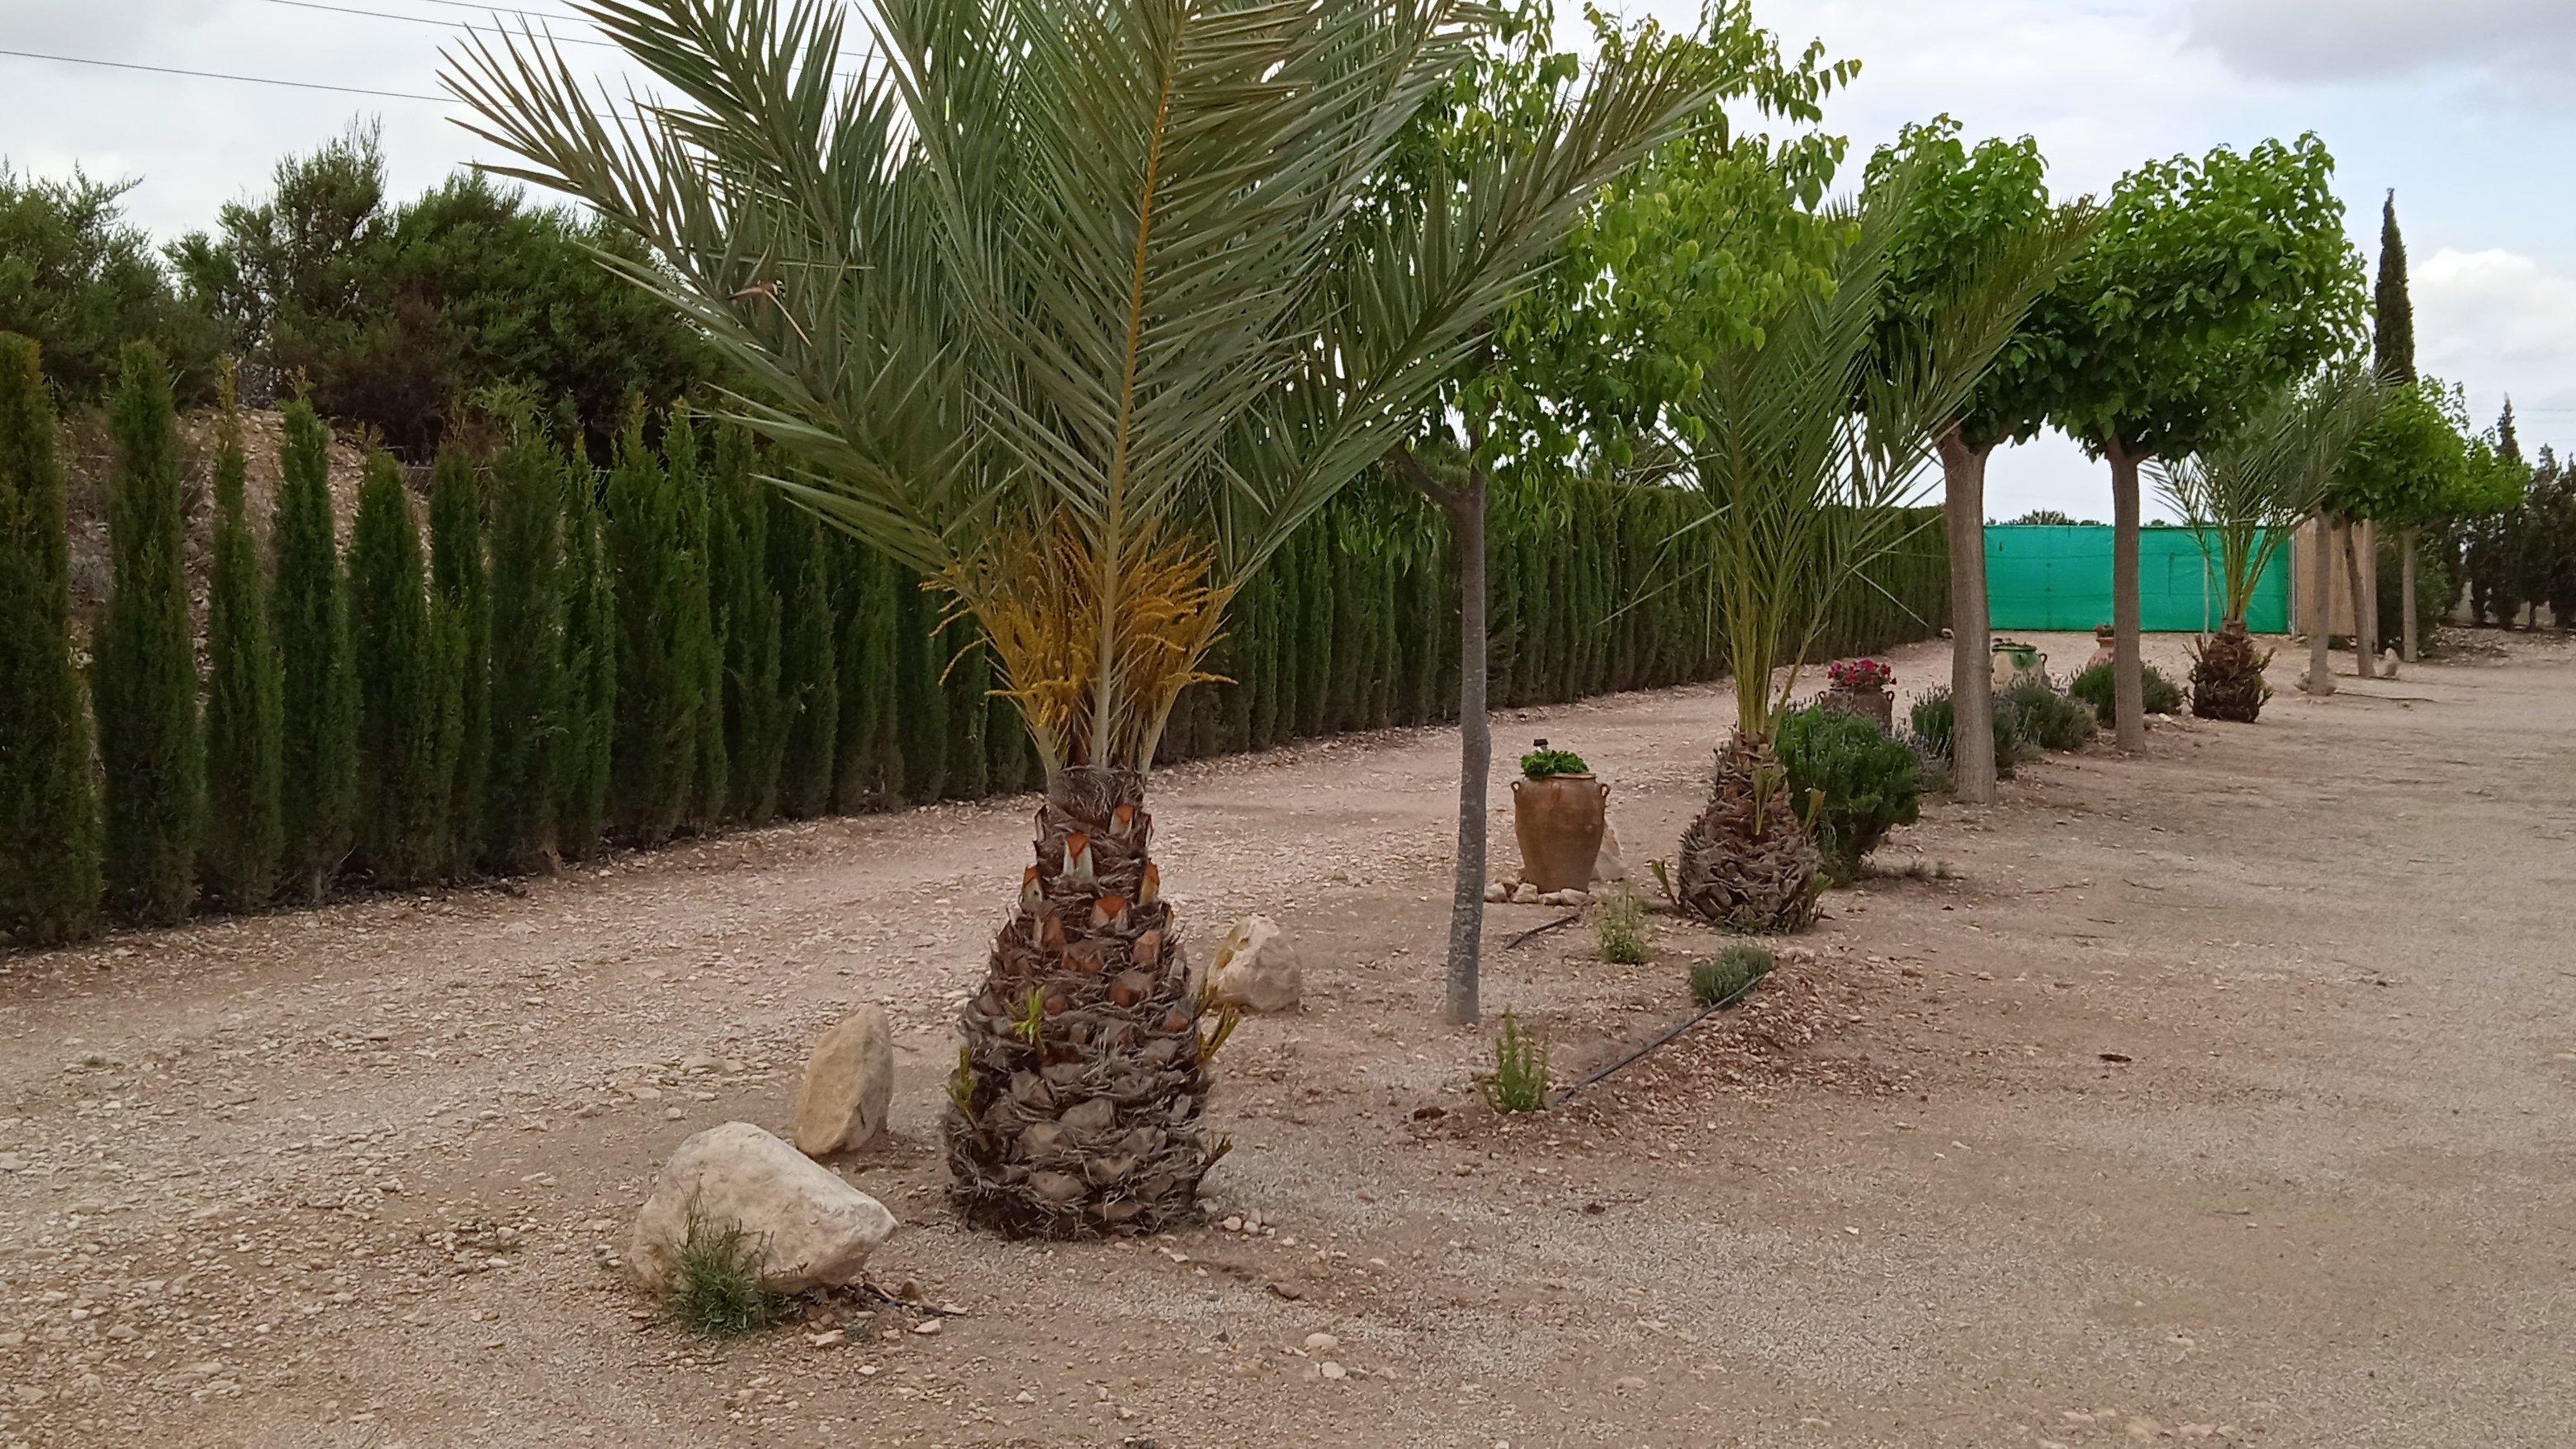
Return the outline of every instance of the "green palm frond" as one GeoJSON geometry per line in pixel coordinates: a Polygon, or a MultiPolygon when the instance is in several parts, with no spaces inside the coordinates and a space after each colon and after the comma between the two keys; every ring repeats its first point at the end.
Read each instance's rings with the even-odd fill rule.
{"type": "Polygon", "coordinates": [[[2194,454],[2157,465],[2153,475],[2159,495],[2194,528],[2196,540],[2222,581],[2225,623],[2243,623],[2260,577],[2299,525],[2319,510],[2346,455],[2389,402],[2391,388],[2363,364],[2345,362],[2282,392],[2224,437],[2194,454]]]}
{"type": "Polygon", "coordinates": [[[1714,87],[1693,65],[1657,50],[1571,81],[1527,132],[1451,177],[1414,216],[1367,216],[1361,204],[1399,135],[1492,31],[1494,12],[1463,0],[873,0],[859,7],[865,62],[847,76],[841,8],[820,0],[576,0],[659,83],[655,93],[604,109],[543,38],[468,41],[445,76],[520,179],[581,198],[649,245],[652,262],[611,264],[704,330],[733,370],[734,412],[776,447],[780,486],[821,516],[951,590],[993,633],[1006,682],[1052,762],[1145,768],[1174,695],[1194,677],[1231,596],[1303,519],[1415,429],[1446,378],[1547,259],[1592,191],[1686,126],[1714,87]]]}

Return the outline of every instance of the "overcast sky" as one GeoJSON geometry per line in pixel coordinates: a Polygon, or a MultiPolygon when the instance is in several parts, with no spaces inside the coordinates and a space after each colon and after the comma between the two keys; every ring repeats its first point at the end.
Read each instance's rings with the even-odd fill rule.
{"type": "MultiPolygon", "coordinates": [[[[2466,386],[2482,423],[2510,392],[2526,446],[2576,450],[2576,201],[2557,181],[2576,146],[2576,115],[2562,101],[2576,62],[2576,0],[1755,0],[1759,18],[1793,43],[1820,37],[1834,56],[1860,59],[1863,77],[1830,106],[1828,125],[1854,138],[1855,162],[1904,122],[1947,110],[1974,136],[2034,134],[2044,146],[2059,194],[2102,191],[2140,159],[2317,130],[2333,149],[2356,243],[2375,261],[2379,198],[2395,187],[2410,254],[2421,367],[2466,386]]],[[[278,156],[311,147],[361,114],[380,117],[398,194],[410,194],[483,153],[440,103],[108,69],[0,55],[0,157],[22,170],[142,179],[129,201],[132,218],[164,238],[209,223],[220,202],[260,192],[278,156]]],[[[445,28],[483,12],[441,0],[0,0],[0,50],[432,95],[445,28]]],[[[1989,510],[2001,518],[2042,506],[2107,518],[2107,473],[2062,440],[2046,440],[1996,459],[1989,510]]],[[[1624,12],[1689,24],[1699,0],[1628,0],[1624,12]]],[[[611,68],[611,50],[572,46],[567,57],[611,68]]],[[[562,0],[514,0],[519,9],[568,17],[562,0]]],[[[587,33],[565,17],[558,36],[587,33]]]]}

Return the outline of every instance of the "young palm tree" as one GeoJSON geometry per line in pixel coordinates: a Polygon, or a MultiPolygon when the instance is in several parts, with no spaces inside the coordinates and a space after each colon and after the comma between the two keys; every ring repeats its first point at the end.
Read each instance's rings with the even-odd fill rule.
{"type": "Polygon", "coordinates": [[[874,0],[861,7],[871,42],[848,78],[839,8],[793,0],[587,0],[585,12],[675,94],[634,120],[602,115],[551,45],[532,38],[463,52],[448,77],[525,179],[580,197],[646,241],[654,265],[614,265],[700,326],[735,369],[740,419],[768,440],[789,496],[941,588],[990,638],[1001,693],[1015,702],[1048,768],[1032,866],[968,1007],[946,1131],[957,1203],[967,1218],[1015,1234],[1151,1231],[1184,1217],[1221,1146],[1200,1130],[1210,1037],[1151,853],[1144,780],[1176,696],[1198,679],[1228,602],[1298,524],[1412,431],[1442,378],[1551,252],[1584,196],[1688,122],[1709,89],[1696,67],[1660,54],[1568,81],[1532,121],[1531,143],[1481,166],[1440,205],[1386,227],[1345,224],[1402,126],[1476,46],[1492,12],[1454,0],[874,0]]]}
{"type": "Polygon", "coordinates": [[[2253,722],[2271,692],[2263,676],[2273,653],[2256,647],[2246,627],[2246,614],[2262,574],[2302,521],[2316,514],[2345,456],[2384,406],[2390,389],[2365,368],[2347,364],[2287,390],[2218,443],[2157,468],[2156,487],[2167,503],[2193,527],[2202,551],[2222,582],[2221,628],[2197,644],[2192,675],[2192,712],[2208,719],[2253,722]]]}
{"type": "Polygon", "coordinates": [[[2068,250],[2060,237],[2040,231],[1989,259],[1947,304],[1915,326],[1882,334],[1875,327],[1889,278],[1889,249],[1908,207],[1911,182],[1900,173],[1828,215],[1853,237],[1837,261],[1831,292],[1792,300],[1764,323],[1760,344],[1724,350],[1709,360],[1700,389],[1684,403],[1678,469],[1700,493],[1706,511],[1677,541],[1703,558],[1734,682],[1738,730],[1719,751],[1710,804],[1685,832],[1677,857],[1676,893],[1683,907],[1730,930],[1798,930],[1812,921],[1821,884],[1821,858],[1800,817],[1771,746],[1773,727],[1843,590],[1871,586],[1870,570],[1919,526],[1904,509],[1923,495],[1937,425],[1956,413],[2036,296],[2052,281],[2068,250]]]}

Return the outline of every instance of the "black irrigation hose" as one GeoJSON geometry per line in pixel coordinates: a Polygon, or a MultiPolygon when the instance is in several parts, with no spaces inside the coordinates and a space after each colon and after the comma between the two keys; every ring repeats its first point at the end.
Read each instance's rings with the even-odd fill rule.
{"type": "Polygon", "coordinates": [[[1559,1092],[1549,1104],[1551,1109],[1560,1106],[1576,1093],[1609,1077],[1684,1034],[1712,1015],[1734,1006],[1770,973],[1765,971],[1755,975],[1737,989],[1616,1062],[1559,1092]]]}

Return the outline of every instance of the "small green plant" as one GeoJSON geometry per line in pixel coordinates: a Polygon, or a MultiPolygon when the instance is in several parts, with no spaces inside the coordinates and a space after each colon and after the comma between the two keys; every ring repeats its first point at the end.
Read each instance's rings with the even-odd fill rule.
{"type": "Polygon", "coordinates": [[[1730,946],[1713,959],[1695,964],[1690,973],[1689,984],[1693,1003],[1705,1010],[1737,997],[1774,968],[1776,962],[1772,953],[1758,946],[1740,944],[1730,946]]]}
{"type": "Polygon", "coordinates": [[[1891,829],[1917,820],[1922,781],[1921,763],[1912,745],[1882,733],[1874,722],[1849,712],[1819,705],[1784,712],[1779,721],[1774,743],[1793,796],[1809,802],[1810,823],[1828,875],[1839,884],[1852,880],[1862,859],[1881,844],[1891,829]]]}
{"type": "MultiPolygon", "coordinates": [[[[1954,758],[1956,704],[1950,690],[1937,687],[1926,692],[1913,706],[1909,718],[1911,730],[1924,754],[1940,762],[1945,773],[1954,758]]],[[[1997,775],[2011,778],[2019,762],[2035,753],[2011,694],[1994,698],[1993,736],[1997,775]]]]}
{"type": "Polygon", "coordinates": [[[2079,749],[2093,738],[2098,729],[2095,713],[2085,701],[2070,696],[2045,675],[2032,674],[2016,682],[2006,695],[2028,740],[2043,750],[2064,752],[2079,749]]]}
{"type": "Polygon", "coordinates": [[[787,1297],[769,1291],[760,1275],[761,1242],[737,1224],[719,1224],[701,1215],[693,1205],[688,1217],[675,1279],[664,1306],[671,1317],[692,1332],[711,1338],[731,1338],[758,1331],[783,1319],[788,1307],[787,1297]]]}
{"type": "Polygon", "coordinates": [[[1631,891],[1622,889],[1600,899],[1595,917],[1600,953],[1604,961],[1614,964],[1631,965],[1643,964],[1650,958],[1645,936],[1645,914],[1643,902],[1631,891]]]}
{"type": "MultiPolygon", "coordinates": [[[[2106,663],[2092,666],[2076,676],[2067,692],[2091,706],[2101,725],[2110,726],[2115,720],[2113,665],[2106,663]]],[[[2153,667],[2142,665],[2142,688],[2144,712],[2151,715],[2170,715],[2182,712],[2184,699],[2180,688],[2153,667]]]]}
{"type": "Polygon", "coordinates": [[[1549,1048],[1543,1034],[1523,1032],[1514,1013],[1506,1009],[1495,1045],[1495,1071],[1477,1078],[1478,1089],[1493,1110],[1506,1113],[1528,1113],[1543,1110],[1547,1104],[1550,1081],[1549,1048]]]}
{"type": "Polygon", "coordinates": [[[1522,756],[1520,763],[1524,776],[1533,780],[1542,780],[1557,776],[1589,773],[1587,763],[1576,753],[1550,748],[1545,739],[1533,741],[1533,749],[1522,756]]]}

